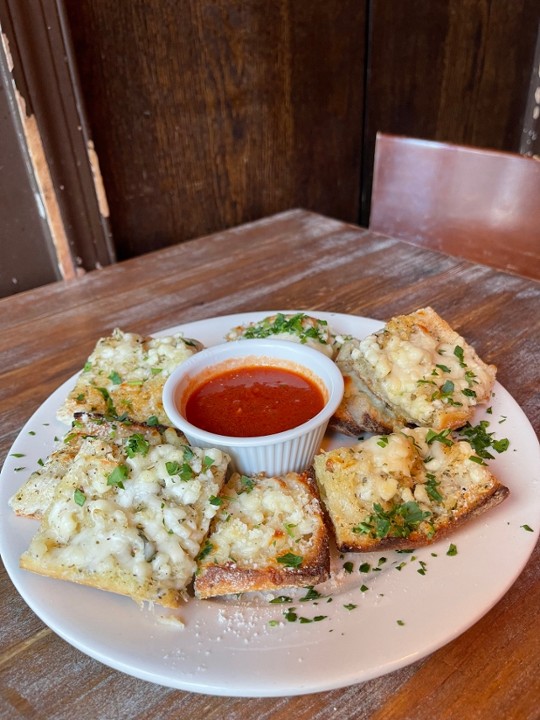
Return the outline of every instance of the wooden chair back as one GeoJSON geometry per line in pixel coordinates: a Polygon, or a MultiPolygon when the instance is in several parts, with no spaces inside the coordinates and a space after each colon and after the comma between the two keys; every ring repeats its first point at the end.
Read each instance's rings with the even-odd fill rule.
{"type": "Polygon", "coordinates": [[[536,279],[540,279],[540,162],[534,159],[510,153],[389,135],[378,133],[376,142],[370,223],[371,230],[398,237],[413,243],[536,279]]]}

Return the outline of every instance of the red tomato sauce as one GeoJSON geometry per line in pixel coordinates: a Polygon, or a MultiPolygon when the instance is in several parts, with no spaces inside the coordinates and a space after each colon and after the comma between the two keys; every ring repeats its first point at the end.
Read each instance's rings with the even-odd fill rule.
{"type": "Polygon", "coordinates": [[[193,425],[201,429],[224,436],[245,437],[258,437],[277,433],[299,426],[316,415],[323,409],[325,402],[321,389],[307,377],[287,369],[265,366],[248,366],[227,371],[212,377],[194,390],[186,402],[185,417],[193,425]]]}

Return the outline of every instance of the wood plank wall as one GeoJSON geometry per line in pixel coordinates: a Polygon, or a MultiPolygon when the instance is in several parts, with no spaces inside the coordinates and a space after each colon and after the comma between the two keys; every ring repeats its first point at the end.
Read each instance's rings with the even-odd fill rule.
{"type": "Polygon", "coordinates": [[[354,0],[330,0],[326,2],[238,0],[132,0],[115,4],[103,0],[65,0],[87,109],[110,206],[110,221],[119,259],[202,235],[292,207],[303,207],[354,222],[359,214],[363,102],[365,3],[354,0]]]}

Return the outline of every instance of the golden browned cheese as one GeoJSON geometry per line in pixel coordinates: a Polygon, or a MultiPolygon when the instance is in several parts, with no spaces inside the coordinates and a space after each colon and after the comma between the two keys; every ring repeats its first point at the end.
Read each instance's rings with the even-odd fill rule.
{"type": "Polygon", "coordinates": [[[308,474],[289,473],[282,477],[268,477],[261,475],[250,477],[234,474],[224,487],[220,499],[221,504],[212,525],[208,539],[201,553],[194,587],[197,597],[204,598],[241,592],[279,589],[314,585],[327,579],[329,572],[329,558],[328,537],[315,483],[308,474]]]}

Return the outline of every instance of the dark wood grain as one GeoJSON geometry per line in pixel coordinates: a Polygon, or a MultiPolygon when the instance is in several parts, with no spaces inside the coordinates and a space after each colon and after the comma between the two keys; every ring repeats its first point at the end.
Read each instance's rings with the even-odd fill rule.
{"type": "Polygon", "coordinates": [[[201,2],[197,0],[115,3],[91,0],[65,0],[89,118],[111,210],[111,224],[119,259],[245,222],[297,205],[351,220],[358,218],[364,47],[364,6],[352,0],[320,4],[280,2],[201,2]]]}
{"type": "MultiPolygon", "coordinates": [[[[499,365],[498,378],[525,410],[536,431],[540,430],[537,354],[539,283],[451,257],[303,211],[291,211],[266,220],[165,249],[87,274],[77,281],[57,283],[0,300],[0,454],[4,458],[24,422],[59,384],[78,370],[98,337],[116,326],[146,334],[180,323],[233,312],[294,308],[345,312],[383,319],[429,303],[466,336],[484,358],[499,365]]],[[[0,569],[0,718],[115,720],[179,717],[210,720],[226,717],[233,720],[306,718],[352,720],[398,720],[471,718],[480,720],[496,718],[533,720],[537,717],[539,642],[540,577],[538,548],[512,588],[490,612],[463,635],[430,656],[394,673],[341,690],[288,698],[219,698],[168,689],[123,675],[81,654],[45,627],[20,598],[4,570],[0,569]]]]}

